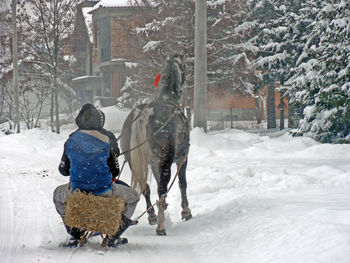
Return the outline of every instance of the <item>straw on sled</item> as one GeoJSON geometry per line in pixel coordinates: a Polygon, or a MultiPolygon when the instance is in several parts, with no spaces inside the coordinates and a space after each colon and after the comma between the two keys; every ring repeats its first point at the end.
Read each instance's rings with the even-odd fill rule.
{"type": "Polygon", "coordinates": [[[125,201],[119,197],[108,197],[98,196],[91,194],[87,194],[77,190],[67,199],[65,206],[66,206],[65,212],[64,223],[69,226],[88,231],[94,232],[98,232],[102,235],[104,234],[112,237],[117,231],[121,223],[122,213],[125,207],[125,201]]]}

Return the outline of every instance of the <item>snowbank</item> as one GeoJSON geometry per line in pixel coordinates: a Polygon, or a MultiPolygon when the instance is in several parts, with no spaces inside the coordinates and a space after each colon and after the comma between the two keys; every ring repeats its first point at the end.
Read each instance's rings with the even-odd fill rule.
{"type": "Polygon", "coordinates": [[[122,129],[123,124],[126,118],[130,111],[126,109],[122,109],[117,106],[109,106],[111,107],[107,107],[101,108],[105,115],[105,123],[104,128],[116,132],[120,132],[122,129]]]}

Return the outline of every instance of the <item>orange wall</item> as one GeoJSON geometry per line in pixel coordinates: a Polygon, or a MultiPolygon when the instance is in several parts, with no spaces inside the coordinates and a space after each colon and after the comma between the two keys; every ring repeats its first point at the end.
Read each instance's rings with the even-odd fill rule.
{"type": "MultiPolygon", "coordinates": [[[[250,109],[256,109],[256,103],[254,98],[250,96],[243,96],[239,94],[232,94],[227,92],[217,93],[210,91],[208,93],[208,109],[222,108],[227,109],[231,108],[250,109]]],[[[278,106],[280,102],[280,95],[279,91],[275,91],[275,95],[276,115],[279,116],[279,110],[278,106]]],[[[285,109],[285,116],[288,112],[288,102],[287,98],[284,98],[285,109]]],[[[263,93],[266,97],[267,92],[267,88],[263,88],[263,93]]]]}
{"type": "Polygon", "coordinates": [[[238,94],[220,93],[220,94],[208,91],[208,107],[209,109],[222,108],[247,108],[245,109],[255,108],[256,106],[254,98],[246,96],[242,96],[238,94]]]}

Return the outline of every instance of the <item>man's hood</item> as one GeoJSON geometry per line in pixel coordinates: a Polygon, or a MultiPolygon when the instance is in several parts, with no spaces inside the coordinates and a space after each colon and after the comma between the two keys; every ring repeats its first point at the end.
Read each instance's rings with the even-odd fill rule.
{"type": "Polygon", "coordinates": [[[92,130],[96,130],[100,129],[104,126],[105,118],[104,113],[101,111],[97,109],[91,104],[85,104],[80,111],[75,120],[77,125],[79,129],[92,130]]]}

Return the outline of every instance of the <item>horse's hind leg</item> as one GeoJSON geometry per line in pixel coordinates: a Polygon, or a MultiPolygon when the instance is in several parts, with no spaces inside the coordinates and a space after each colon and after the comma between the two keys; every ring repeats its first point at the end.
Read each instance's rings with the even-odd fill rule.
{"type": "Polygon", "coordinates": [[[156,216],[154,208],[153,209],[152,205],[150,198],[150,188],[148,184],[147,183],[146,188],[143,194],[146,200],[146,203],[147,209],[150,209],[147,211],[148,215],[148,220],[150,225],[154,225],[157,224],[157,216],[156,216]],[[151,206],[152,208],[150,208],[151,206]]]}
{"type": "MultiPolygon", "coordinates": [[[[187,158],[186,161],[184,161],[181,167],[181,169],[178,176],[179,176],[179,186],[181,193],[181,203],[182,209],[183,209],[181,213],[182,219],[188,220],[192,218],[191,210],[189,209],[189,205],[188,203],[186,190],[187,190],[186,170],[187,166],[187,158]]],[[[181,162],[177,162],[177,166],[179,167],[180,163],[181,162]]]]}

